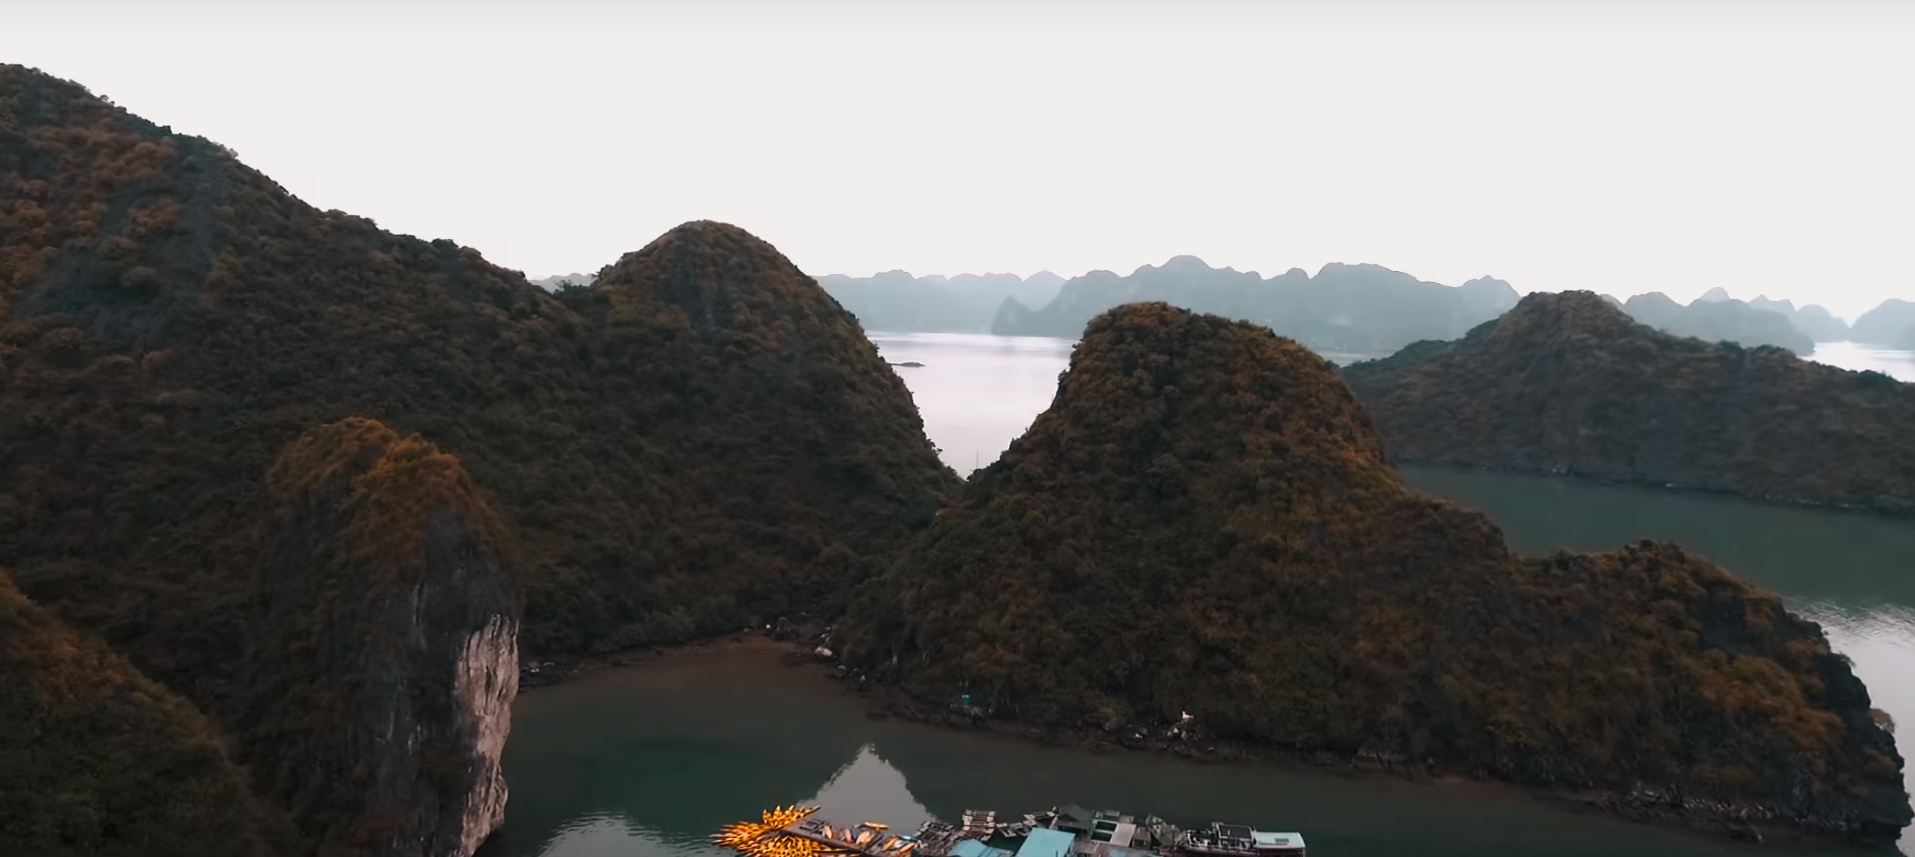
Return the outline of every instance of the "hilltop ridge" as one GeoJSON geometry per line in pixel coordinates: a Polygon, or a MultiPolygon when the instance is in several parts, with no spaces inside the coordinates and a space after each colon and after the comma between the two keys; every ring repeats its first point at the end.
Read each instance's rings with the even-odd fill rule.
{"type": "Polygon", "coordinates": [[[1393,457],[1725,492],[1784,502],[1866,508],[1895,513],[1915,513],[1915,447],[1897,427],[1915,420],[1915,387],[1874,372],[1852,372],[1800,359],[1779,348],[1746,348],[1673,336],[1642,325],[1589,291],[1527,295],[1513,311],[1455,341],[1418,343],[1388,358],[1346,366],[1343,375],[1373,416],[1393,457]],[[1841,420],[1815,418],[1839,411],[1841,420]]]}
{"type": "MultiPolygon", "coordinates": [[[[677,642],[799,612],[828,613],[931,516],[958,477],[938,461],[907,390],[845,310],[771,245],[731,226],[693,221],[611,265],[593,286],[550,293],[454,242],[390,234],[363,217],[312,208],[217,144],[133,116],[75,85],[19,66],[0,66],[0,513],[0,558],[25,594],[193,703],[232,734],[267,675],[307,670],[272,660],[311,641],[257,634],[261,615],[312,617],[319,587],[289,582],[262,608],[255,575],[282,559],[299,566],[282,539],[322,525],[295,515],[277,518],[268,474],[287,446],[314,429],[361,417],[455,459],[500,525],[484,541],[525,605],[490,584],[442,591],[435,610],[485,609],[516,623],[531,654],[579,654],[677,642]]],[[[276,776],[268,787],[305,831],[373,828],[350,807],[380,805],[381,796],[356,793],[322,807],[290,793],[276,776]]],[[[389,689],[436,680],[442,652],[426,652],[382,680],[389,689]]],[[[419,714],[424,732],[442,738],[463,728],[456,705],[419,714]]],[[[440,795],[449,805],[488,800],[481,776],[440,795]]],[[[454,741],[457,764],[483,768],[488,750],[454,741]]],[[[364,678],[348,670],[307,677],[312,685],[364,678]]],[[[383,615],[371,608],[341,617],[347,626],[383,615]]],[[[349,739],[350,732],[316,734],[313,747],[349,739]]]]}

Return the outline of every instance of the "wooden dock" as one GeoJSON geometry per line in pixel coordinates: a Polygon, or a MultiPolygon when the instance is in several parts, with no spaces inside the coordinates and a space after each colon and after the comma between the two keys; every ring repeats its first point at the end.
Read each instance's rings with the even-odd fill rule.
{"type": "Polygon", "coordinates": [[[974,838],[986,838],[996,832],[997,826],[995,819],[995,811],[967,810],[962,813],[961,831],[964,836],[974,838]]]}
{"type": "Polygon", "coordinates": [[[909,857],[928,854],[920,837],[899,835],[882,826],[872,826],[870,822],[851,825],[839,825],[827,820],[807,817],[780,829],[781,833],[811,841],[826,846],[836,853],[862,855],[866,857],[909,857]]]}

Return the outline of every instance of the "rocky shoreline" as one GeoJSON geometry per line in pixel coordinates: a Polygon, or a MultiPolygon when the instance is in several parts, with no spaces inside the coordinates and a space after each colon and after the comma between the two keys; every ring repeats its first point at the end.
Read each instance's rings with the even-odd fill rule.
{"type": "Polygon", "coordinates": [[[814,656],[815,649],[826,642],[830,626],[814,622],[799,624],[782,619],[777,623],[677,642],[642,646],[598,654],[521,658],[519,686],[521,693],[562,683],[605,670],[637,667],[661,658],[704,654],[724,649],[754,647],[781,652],[787,665],[813,664],[822,666],[831,663],[831,659],[814,656]]]}
{"type": "Polygon", "coordinates": [[[900,719],[945,728],[977,731],[1047,747],[1068,747],[1099,754],[1123,751],[1168,755],[1200,763],[1255,763],[1308,766],[1329,773],[1363,776],[1385,775],[1406,780],[1430,783],[1473,783],[1511,789],[1573,811],[1604,815],[1639,823],[1753,843],[1811,847],[1878,845],[1838,831],[1817,832],[1791,823],[1764,807],[1688,796],[1643,785],[1629,791],[1552,789],[1516,783],[1370,750],[1351,754],[1193,737],[1178,738],[1136,725],[1069,728],[1048,727],[964,714],[954,706],[944,706],[912,696],[894,687],[873,683],[865,690],[845,689],[868,697],[872,717],[900,719]]]}

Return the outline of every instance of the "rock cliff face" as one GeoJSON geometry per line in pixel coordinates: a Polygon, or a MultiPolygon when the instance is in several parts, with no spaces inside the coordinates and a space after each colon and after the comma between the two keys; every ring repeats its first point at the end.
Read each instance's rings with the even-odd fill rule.
{"type": "Polygon", "coordinates": [[[255,689],[244,723],[244,746],[267,791],[293,809],[303,831],[326,852],[341,851],[378,856],[468,857],[502,821],[507,792],[499,764],[517,688],[518,594],[492,547],[497,523],[456,460],[415,436],[402,437],[374,421],[354,419],[316,429],[294,442],[272,470],[274,546],[260,575],[260,640],[248,684],[255,689]]]}
{"type": "Polygon", "coordinates": [[[1750,823],[1888,842],[1911,818],[1893,738],[1871,720],[1867,691],[1815,625],[1788,615],[1779,599],[1674,546],[1646,543],[1607,553],[1520,560],[1486,518],[1411,492],[1384,461],[1384,443],[1331,364],[1260,326],[1136,303],[1092,320],[1051,405],[863,595],[846,627],[846,656],[930,700],[952,700],[960,690],[997,716],[1063,728],[1169,724],[1188,711],[1209,734],[1346,760],[1369,756],[1548,788],[1656,802],[1697,827],[1750,823]]]}
{"type": "Polygon", "coordinates": [[[0,854],[23,855],[182,854],[216,857],[266,857],[294,841],[283,817],[254,797],[244,772],[229,760],[212,725],[187,702],[141,674],[96,639],[71,630],[20,594],[7,574],[0,572],[0,727],[0,854]]]}
{"type": "Polygon", "coordinates": [[[1589,292],[1528,295],[1514,311],[1457,341],[1418,343],[1386,359],[1351,365],[1342,374],[1376,421],[1392,457],[1407,461],[1431,461],[1723,492],[1786,502],[1867,508],[1899,514],[1915,512],[1915,447],[1903,427],[1915,423],[1915,387],[1874,372],[1851,372],[1796,358],[1778,348],[1749,349],[1670,336],[1640,325],[1589,292]]]}

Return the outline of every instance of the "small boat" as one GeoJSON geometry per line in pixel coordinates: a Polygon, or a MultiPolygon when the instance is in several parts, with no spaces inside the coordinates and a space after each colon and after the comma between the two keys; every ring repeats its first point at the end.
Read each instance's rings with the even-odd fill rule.
{"type": "Polygon", "coordinates": [[[880,830],[888,830],[888,825],[879,822],[871,821],[862,822],[864,827],[880,830]]]}
{"type": "Polygon", "coordinates": [[[1177,849],[1187,854],[1209,857],[1302,857],[1306,854],[1305,843],[1301,834],[1293,832],[1272,832],[1255,830],[1246,825],[1213,823],[1208,830],[1186,832],[1176,843],[1177,849]]]}

